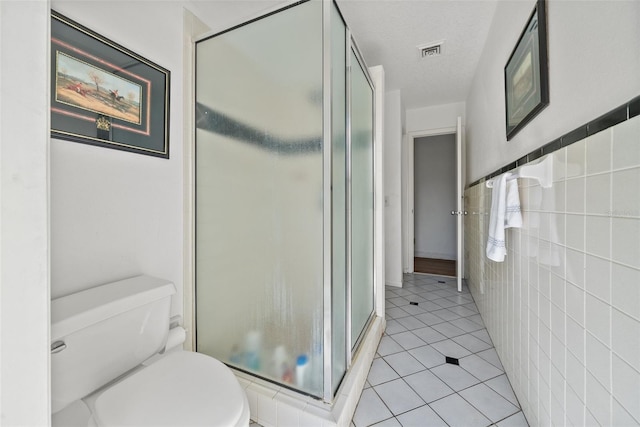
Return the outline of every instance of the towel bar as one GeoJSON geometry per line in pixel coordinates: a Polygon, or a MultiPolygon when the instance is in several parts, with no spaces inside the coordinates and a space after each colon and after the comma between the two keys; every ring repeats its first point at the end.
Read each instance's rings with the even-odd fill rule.
{"type": "MultiPolygon", "coordinates": [[[[506,172],[508,174],[507,179],[508,181],[513,179],[522,178],[530,178],[535,179],[539,182],[541,187],[546,188],[552,187],[553,156],[553,152],[541,158],[539,162],[529,165],[524,165],[517,168],[512,171],[506,172]]],[[[488,188],[492,188],[494,183],[494,178],[486,181],[486,185],[488,188]]]]}

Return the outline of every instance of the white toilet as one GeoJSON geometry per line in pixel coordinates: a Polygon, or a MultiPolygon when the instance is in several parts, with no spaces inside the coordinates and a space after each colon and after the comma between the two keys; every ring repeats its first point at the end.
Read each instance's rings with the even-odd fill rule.
{"type": "Polygon", "coordinates": [[[52,425],[60,426],[249,426],[249,407],[246,395],[231,370],[215,359],[202,354],[179,350],[164,352],[168,334],[171,296],[176,292],[171,282],[147,276],[140,276],[107,284],[53,300],[51,304],[52,321],[51,326],[52,348],[51,360],[52,390],[52,425]]]}

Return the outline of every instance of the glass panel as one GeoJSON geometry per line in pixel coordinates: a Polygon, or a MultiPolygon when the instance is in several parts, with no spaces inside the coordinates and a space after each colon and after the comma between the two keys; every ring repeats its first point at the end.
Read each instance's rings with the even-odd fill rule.
{"type": "Polygon", "coordinates": [[[323,376],[323,291],[322,73],[322,2],[312,0],[197,43],[196,107],[197,111],[196,158],[196,296],[197,350],[244,370],[317,396],[322,396],[323,376]]]}
{"type": "Polygon", "coordinates": [[[332,239],[332,384],[334,394],[346,370],[346,332],[347,328],[346,317],[346,28],[336,7],[332,2],[331,21],[332,107],[332,239]]]}
{"type": "Polygon", "coordinates": [[[354,53],[351,52],[351,231],[352,246],[351,261],[352,266],[351,279],[351,323],[352,345],[357,344],[357,339],[363,331],[373,310],[373,232],[374,228],[373,169],[373,91],[354,53]]]}

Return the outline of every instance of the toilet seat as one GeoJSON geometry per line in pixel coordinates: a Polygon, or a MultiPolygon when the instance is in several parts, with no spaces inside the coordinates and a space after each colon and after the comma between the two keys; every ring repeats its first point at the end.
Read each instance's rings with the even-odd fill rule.
{"type": "Polygon", "coordinates": [[[216,359],[194,352],[180,351],[168,355],[111,387],[96,399],[94,409],[94,419],[98,426],[198,426],[247,426],[249,422],[249,405],[245,394],[231,370],[216,359]]]}

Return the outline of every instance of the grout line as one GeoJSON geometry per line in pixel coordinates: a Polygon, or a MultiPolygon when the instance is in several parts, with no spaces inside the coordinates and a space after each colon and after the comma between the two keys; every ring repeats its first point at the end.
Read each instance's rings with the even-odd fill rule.
{"type": "MultiPolygon", "coordinates": [[[[609,231],[609,258],[610,258],[608,299],[609,299],[608,307],[609,315],[609,340],[610,342],[608,346],[609,350],[608,356],[609,362],[608,382],[609,387],[605,388],[609,393],[609,425],[613,425],[613,412],[614,414],[613,404],[614,400],[613,395],[613,364],[614,358],[613,343],[614,339],[613,328],[613,290],[613,266],[611,263],[613,259],[613,219],[611,216],[608,221],[609,231]]],[[[610,161],[609,169],[610,173],[609,186],[609,208],[611,213],[613,213],[613,191],[614,171],[613,173],[614,152],[615,128],[613,128],[610,137],[610,161]]],[[[629,113],[626,117],[629,118],[629,113]]]]}
{"type": "MultiPolygon", "coordinates": [[[[586,218],[587,212],[587,184],[586,175],[588,166],[587,161],[587,144],[584,144],[584,156],[581,163],[584,165],[584,182],[582,199],[583,207],[582,214],[585,218],[582,224],[583,226],[583,239],[584,245],[581,256],[583,269],[582,278],[582,288],[578,287],[583,291],[582,294],[582,318],[580,322],[576,322],[582,327],[583,340],[582,341],[583,364],[584,368],[582,371],[582,390],[581,394],[584,398],[585,404],[587,399],[587,392],[586,388],[587,380],[587,333],[586,318],[587,296],[586,264],[587,232],[587,222],[586,218]]],[[[573,318],[567,311],[566,316],[573,318]]],[[[583,410],[586,411],[586,404],[583,410]]],[[[567,278],[567,283],[572,283],[568,280],[567,278]]],[[[584,419],[586,414],[582,414],[584,419]]]]}

